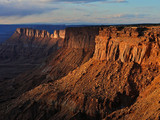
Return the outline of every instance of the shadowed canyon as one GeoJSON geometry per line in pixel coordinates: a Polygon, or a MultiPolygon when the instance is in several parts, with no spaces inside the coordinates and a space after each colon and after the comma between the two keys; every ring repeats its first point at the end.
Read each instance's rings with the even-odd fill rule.
{"type": "Polygon", "coordinates": [[[0,73],[0,119],[3,120],[103,120],[160,120],[160,25],[120,25],[118,26],[68,27],[64,30],[55,30],[52,34],[44,30],[40,30],[25,28],[18,28],[11,37],[0,45],[0,73]]]}

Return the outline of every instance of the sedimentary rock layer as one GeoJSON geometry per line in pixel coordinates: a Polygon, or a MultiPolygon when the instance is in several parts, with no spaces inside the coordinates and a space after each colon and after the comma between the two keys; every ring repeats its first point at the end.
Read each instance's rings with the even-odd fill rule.
{"type": "Polygon", "coordinates": [[[16,32],[21,35],[25,35],[31,37],[35,37],[46,38],[44,37],[53,38],[63,38],[64,40],[65,36],[65,30],[55,30],[53,34],[51,34],[47,31],[43,30],[38,30],[27,28],[18,28],[17,27],[16,32]]]}
{"type": "Polygon", "coordinates": [[[160,41],[159,43],[160,37],[160,28],[158,27],[124,27],[126,28],[118,27],[108,27],[104,28],[101,28],[101,29],[98,36],[97,35],[95,41],[96,43],[94,57],[95,59],[102,60],[115,60],[119,59],[123,62],[131,62],[131,61],[135,62],[139,64],[152,64],[152,63],[160,65],[159,64],[159,47],[160,41]]]}

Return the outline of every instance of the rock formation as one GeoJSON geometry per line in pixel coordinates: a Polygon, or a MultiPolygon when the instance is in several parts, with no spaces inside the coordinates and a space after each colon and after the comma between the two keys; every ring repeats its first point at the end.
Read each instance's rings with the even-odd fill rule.
{"type": "Polygon", "coordinates": [[[53,34],[51,34],[47,31],[43,30],[36,30],[28,28],[17,28],[16,30],[16,34],[17,33],[21,35],[25,35],[29,37],[34,37],[38,38],[36,37],[45,38],[58,38],[56,39],[60,38],[64,39],[65,37],[65,30],[55,30],[53,34]]]}
{"type": "Polygon", "coordinates": [[[139,64],[155,64],[159,65],[159,43],[160,28],[158,27],[144,27],[140,28],[134,27],[125,27],[124,29],[120,30],[119,31],[117,27],[111,27],[107,28],[101,28],[104,30],[100,30],[100,34],[97,36],[96,37],[96,44],[94,58],[100,60],[115,60],[119,59],[123,62],[127,62],[127,61],[131,62],[131,61],[135,62],[139,64]],[[150,62],[150,63],[147,62],[151,61],[150,62]]]}
{"type": "Polygon", "coordinates": [[[160,104],[159,100],[160,96],[160,91],[159,87],[160,83],[159,78],[160,71],[159,60],[160,56],[159,51],[160,51],[159,40],[160,26],[136,26],[138,27],[130,26],[111,26],[109,27],[93,27],[71,28],[67,28],[63,47],[55,54],[49,57],[45,64],[42,65],[33,71],[26,73],[21,76],[19,76],[10,82],[13,87],[6,91],[7,95],[11,95],[5,103],[4,101],[1,105],[0,115],[2,119],[10,120],[11,119],[16,120],[17,119],[25,120],[27,119],[40,120],[74,119],[72,120],[87,119],[95,120],[102,119],[111,119],[115,120],[120,119],[124,120],[147,119],[152,119],[159,120],[160,116],[160,104]]]}
{"type": "Polygon", "coordinates": [[[61,38],[65,38],[65,30],[59,30],[59,37],[61,38]]]}
{"type": "Polygon", "coordinates": [[[97,27],[85,27],[85,29],[82,27],[78,28],[66,28],[66,37],[64,43],[65,47],[72,48],[80,48],[94,50],[95,46],[95,36],[98,35],[99,31],[99,28],[97,27]]]}

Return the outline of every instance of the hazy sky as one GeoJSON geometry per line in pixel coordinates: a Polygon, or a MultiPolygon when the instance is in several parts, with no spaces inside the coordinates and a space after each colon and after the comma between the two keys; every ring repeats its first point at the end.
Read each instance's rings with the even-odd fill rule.
{"type": "Polygon", "coordinates": [[[9,24],[32,23],[50,23],[57,24],[61,23],[74,24],[89,24],[87,23],[96,24],[110,24],[115,23],[113,24],[126,23],[160,23],[160,12],[159,14],[160,8],[160,0],[0,0],[0,24],[9,24]]]}

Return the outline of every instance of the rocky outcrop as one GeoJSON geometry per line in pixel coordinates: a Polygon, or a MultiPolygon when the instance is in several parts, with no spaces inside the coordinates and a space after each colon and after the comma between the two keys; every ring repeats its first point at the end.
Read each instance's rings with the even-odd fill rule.
{"type": "Polygon", "coordinates": [[[23,35],[30,37],[39,37],[43,38],[46,37],[50,37],[50,33],[44,30],[36,30],[28,28],[17,28],[16,31],[18,34],[23,35]]]}
{"type": "Polygon", "coordinates": [[[59,37],[61,38],[65,38],[65,35],[66,31],[64,30],[59,30],[59,37]]]}
{"type": "Polygon", "coordinates": [[[135,62],[139,64],[152,64],[152,63],[160,65],[159,64],[159,43],[160,35],[159,37],[160,32],[160,28],[158,27],[126,27],[122,28],[118,27],[108,27],[104,28],[101,28],[100,33],[95,39],[96,43],[95,49],[94,58],[100,60],[110,60],[110,61],[114,60],[114,61],[118,59],[122,61],[123,62],[131,62],[131,61],[135,62]],[[151,61],[150,62],[150,63],[147,62],[151,61]]]}
{"type": "Polygon", "coordinates": [[[63,38],[64,40],[65,36],[65,30],[55,30],[53,35],[52,33],[51,36],[53,38],[63,38]]]}
{"type": "Polygon", "coordinates": [[[27,28],[17,28],[16,30],[16,34],[17,33],[21,35],[24,35],[30,37],[34,37],[39,38],[37,37],[42,38],[60,38],[64,39],[65,37],[65,30],[55,30],[53,34],[51,34],[47,31],[43,30],[38,30],[27,28]]]}

